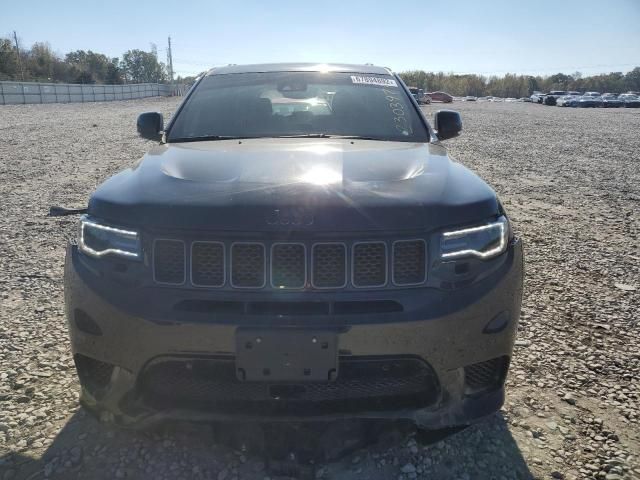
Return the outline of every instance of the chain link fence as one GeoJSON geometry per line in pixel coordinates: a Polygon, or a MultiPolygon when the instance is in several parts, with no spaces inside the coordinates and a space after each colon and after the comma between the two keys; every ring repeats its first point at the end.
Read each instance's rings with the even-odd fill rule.
{"type": "Polygon", "coordinates": [[[96,102],[135,99],[158,96],[183,96],[189,88],[184,85],[171,85],[150,83],[140,84],[114,85],[72,84],[4,81],[0,81],[0,105],[55,103],[88,102],[96,102]]]}

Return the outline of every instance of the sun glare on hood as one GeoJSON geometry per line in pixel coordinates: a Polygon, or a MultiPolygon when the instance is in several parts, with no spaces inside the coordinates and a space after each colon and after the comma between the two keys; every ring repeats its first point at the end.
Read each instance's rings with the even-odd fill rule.
{"type": "Polygon", "coordinates": [[[325,166],[316,166],[311,168],[298,179],[302,182],[318,185],[328,185],[338,183],[342,181],[342,174],[325,166]]]}

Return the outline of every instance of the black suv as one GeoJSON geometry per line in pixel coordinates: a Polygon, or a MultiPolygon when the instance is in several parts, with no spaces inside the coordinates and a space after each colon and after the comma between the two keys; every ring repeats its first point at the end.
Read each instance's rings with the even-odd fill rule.
{"type": "Polygon", "coordinates": [[[107,421],[138,425],[161,419],[323,419],[353,417],[411,418],[425,429],[465,424],[500,409],[504,398],[504,385],[520,311],[523,271],[523,250],[494,191],[472,172],[450,159],[440,141],[458,135],[462,128],[458,113],[439,110],[432,129],[401,79],[384,67],[343,65],[277,64],[226,67],[212,70],[196,82],[166,127],[159,113],[144,113],[137,119],[140,135],[160,141],[138,163],[104,182],[90,198],[87,214],[80,219],[78,238],[68,246],[65,273],[65,298],[74,358],[82,387],[81,404],[107,421]]]}

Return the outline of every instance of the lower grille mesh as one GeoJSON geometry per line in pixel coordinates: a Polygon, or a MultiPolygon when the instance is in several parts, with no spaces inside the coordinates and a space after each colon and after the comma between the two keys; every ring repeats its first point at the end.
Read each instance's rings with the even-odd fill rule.
{"type": "Polygon", "coordinates": [[[233,359],[196,359],[189,361],[170,360],[152,365],[142,374],[139,386],[145,402],[155,408],[192,408],[224,412],[247,411],[259,414],[291,414],[298,413],[313,414],[379,410],[427,406],[435,401],[439,393],[439,386],[434,372],[427,364],[416,359],[382,359],[341,360],[338,378],[335,382],[289,384],[258,382],[240,382],[235,375],[235,363],[233,359]]]}

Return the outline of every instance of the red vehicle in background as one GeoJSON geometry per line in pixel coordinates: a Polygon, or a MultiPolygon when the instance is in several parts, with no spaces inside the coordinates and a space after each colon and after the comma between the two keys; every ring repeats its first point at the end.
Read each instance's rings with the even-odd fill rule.
{"type": "Polygon", "coordinates": [[[427,93],[427,94],[431,99],[433,101],[445,103],[449,103],[453,102],[453,96],[445,92],[437,91],[435,92],[427,93]]]}

